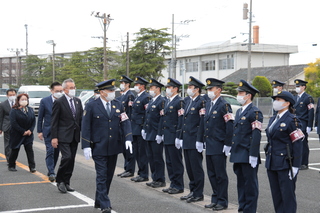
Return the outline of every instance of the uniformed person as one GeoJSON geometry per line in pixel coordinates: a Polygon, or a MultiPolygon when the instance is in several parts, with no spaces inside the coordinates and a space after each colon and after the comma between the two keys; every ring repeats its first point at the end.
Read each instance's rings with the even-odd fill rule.
{"type": "Polygon", "coordinates": [[[186,200],[188,203],[202,201],[203,199],[204,177],[204,173],[202,164],[203,158],[202,152],[204,147],[203,144],[202,137],[200,134],[201,130],[200,126],[202,118],[203,120],[205,109],[205,101],[200,95],[201,89],[204,85],[201,81],[191,76],[188,83],[188,88],[187,93],[189,96],[186,100],[185,109],[183,114],[182,133],[180,137],[184,154],[186,170],[189,178],[189,185],[190,193],[187,195],[180,198],[182,200],[186,200]]]}
{"type": "Polygon", "coordinates": [[[206,143],[206,161],[208,177],[212,188],[211,203],[204,206],[207,208],[211,208],[216,211],[222,210],[228,208],[228,177],[226,169],[226,161],[227,157],[230,153],[233,131],[233,124],[234,118],[230,104],[223,99],[220,95],[223,88],[224,81],[213,78],[206,79],[207,87],[207,95],[210,100],[206,104],[206,112],[203,123],[204,139],[203,141],[206,143]]]}
{"type": "Polygon", "coordinates": [[[94,92],[93,96],[90,98],[88,102],[94,101],[95,100],[99,98],[100,97],[100,93],[98,89],[95,89],[94,92]]]}
{"type": "Polygon", "coordinates": [[[141,182],[148,181],[148,167],[147,148],[147,144],[144,138],[145,136],[145,132],[142,132],[143,126],[145,119],[145,112],[147,105],[149,102],[150,98],[149,94],[144,90],[146,90],[146,86],[149,82],[143,78],[139,76],[135,78],[134,85],[134,90],[138,93],[133,103],[132,107],[131,122],[133,137],[133,151],[135,159],[138,165],[138,176],[131,178],[132,181],[137,182],[141,182]]]}
{"type": "Polygon", "coordinates": [[[296,115],[300,120],[302,125],[302,130],[305,136],[305,137],[303,141],[303,152],[301,168],[299,169],[303,170],[308,169],[309,157],[308,135],[312,130],[314,118],[314,101],[312,97],[308,94],[305,92],[306,88],[306,84],[309,82],[299,79],[297,79],[293,82],[295,82],[297,95],[295,96],[295,100],[296,102],[294,106],[296,115]]]}
{"type": "MultiPolygon", "coordinates": [[[[132,79],[124,75],[121,75],[120,80],[120,90],[123,92],[122,95],[117,98],[123,105],[125,109],[125,111],[131,121],[131,119],[132,105],[135,98],[135,97],[133,93],[130,89],[130,85],[133,81],[132,79]]],[[[125,160],[124,165],[124,167],[125,171],[117,175],[122,178],[131,177],[134,175],[135,169],[135,161],[133,153],[132,154],[127,150],[125,146],[123,146],[123,155],[125,160]]],[[[121,134],[121,137],[124,143],[125,138],[123,136],[122,138],[123,134],[121,134]]]]}
{"type": "MultiPolygon", "coordinates": [[[[278,92],[283,91],[283,87],[285,84],[286,83],[277,80],[273,80],[271,84],[272,84],[273,89],[273,93],[275,96],[278,92]]],[[[273,115],[276,115],[277,113],[278,112],[273,109],[273,115]]]]}
{"type": "Polygon", "coordinates": [[[257,209],[258,191],[258,176],[257,178],[258,167],[261,162],[260,159],[260,151],[261,129],[263,120],[263,116],[261,112],[257,107],[253,105],[252,101],[256,93],[260,93],[255,87],[243,80],[241,80],[237,89],[238,92],[237,99],[242,106],[237,112],[235,117],[231,153],[230,162],[234,163],[233,168],[235,175],[236,173],[237,179],[238,203],[239,203],[238,212],[255,213],[257,209]]]}
{"type": "Polygon", "coordinates": [[[179,90],[182,85],[177,79],[168,78],[166,86],[166,94],[167,98],[163,112],[163,116],[161,124],[161,134],[164,140],[164,146],[166,161],[166,165],[168,174],[170,181],[170,186],[162,191],[171,194],[176,194],[184,192],[184,180],[183,182],[184,166],[182,160],[182,149],[177,149],[175,146],[175,139],[178,138],[181,132],[181,126],[178,125],[182,123],[183,116],[181,112],[184,106],[184,102],[182,98],[178,94],[179,90]]]}
{"type": "Polygon", "coordinates": [[[160,112],[164,109],[165,99],[161,95],[161,89],[164,85],[159,82],[155,79],[151,78],[149,82],[150,87],[149,92],[150,96],[152,97],[146,108],[145,123],[143,129],[146,135],[145,139],[147,142],[147,154],[151,172],[152,182],[146,183],[149,187],[150,186],[154,188],[162,187],[166,186],[164,171],[165,167],[163,157],[163,149],[162,136],[160,135],[161,127],[161,116],[160,112]]]}
{"type": "Polygon", "coordinates": [[[123,148],[123,142],[118,139],[120,132],[120,127],[125,137],[125,141],[126,147],[132,151],[132,134],[130,121],[124,110],[122,103],[115,99],[115,86],[114,88],[115,79],[111,79],[102,82],[96,85],[100,92],[100,98],[88,103],[83,114],[82,125],[82,146],[86,159],[90,159],[91,155],[95,163],[96,175],[96,194],[94,208],[101,208],[103,213],[111,213],[111,203],[108,195],[109,193],[111,183],[115,170],[118,154],[122,152],[123,148]]]}
{"type": "Polygon", "coordinates": [[[267,173],[270,185],[271,191],[275,212],[288,213],[295,213],[297,209],[297,205],[295,193],[297,174],[301,164],[302,148],[302,137],[304,136],[301,130],[301,124],[300,122],[293,113],[293,106],[295,102],[293,95],[289,92],[285,91],[281,91],[276,95],[271,97],[274,99],[273,106],[274,110],[278,112],[274,117],[270,119],[266,132],[268,140],[268,144],[265,149],[266,153],[266,161],[265,165],[267,169],[267,173]]]}

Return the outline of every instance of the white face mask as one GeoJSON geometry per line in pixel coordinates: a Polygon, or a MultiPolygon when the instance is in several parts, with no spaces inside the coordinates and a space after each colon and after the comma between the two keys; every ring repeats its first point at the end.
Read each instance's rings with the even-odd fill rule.
{"type": "Polygon", "coordinates": [[[279,111],[285,108],[285,107],[287,107],[282,105],[286,102],[275,100],[273,103],[273,108],[275,111],[279,111]]]}
{"type": "Polygon", "coordinates": [[[60,92],[56,92],[58,93],[54,93],[53,96],[58,99],[58,98],[62,97],[63,94],[60,92]]]}
{"type": "Polygon", "coordinates": [[[27,106],[28,102],[29,101],[24,100],[20,100],[19,102],[20,106],[24,106],[23,107],[27,106]]]}
{"type": "Polygon", "coordinates": [[[192,97],[196,94],[192,91],[195,89],[189,89],[188,87],[187,92],[187,94],[192,97]]]}
{"type": "Polygon", "coordinates": [[[215,95],[214,91],[208,91],[207,93],[209,98],[212,100],[215,99],[216,95],[215,95]]]}
{"type": "Polygon", "coordinates": [[[8,100],[12,102],[15,101],[16,97],[17,96],[10,96],[9,95],[8,100]]]}
{"type": "Polygon", "coordinates": [[[125,90],[125,85],[124,84],[120,84],[120,90],[123,91],[125,90]]]}
{"type": "Polygon", "coordinates": [[[76,93],[76,90],[74,89],[71,90],[70,89],[68,94],[70,97],[74,97],[76,93]]]}
{"type": "Polygon", "coordinates": [[[300,87],[296,87],[296,89],[295,89],[298,94],[299,94],[301,90],[300,87]]]}
{"type": "Polygon", "coordinates": [[[247,100],[244,99],[245,96],[239,96],[238,94],[237,99],[237,101],[242,105],[244,105],[245,104],[247,100]]]}
{"type": "Polygon", "coordinates": [[[134,88],[135,92],[140,93],[140,89],[139,86],[134,86],[134,88]]]}
{"type": "Polygon", "coordinates": [[[172,89],[166,88],[166,93],[168,97],[171,97],[173,94],[172,89]]]}
{"type": "Polygon", "coordinates": [[[109,101],[111,101],[115,99],[115,92],[111,92],[109,93],[103,92],[108,95],[107,96],[103,96],[109,101]]]}
{"type": "Polygon", "coordinates": [[[278,88],[273,88],[274,93],[278,93],[278,88]]]}
{"type": "Polygon", "coordinates": [[[150,89],[149,94],[153,97],[157,96],[156,95],[155,91],[151,90],[150,89]]]}

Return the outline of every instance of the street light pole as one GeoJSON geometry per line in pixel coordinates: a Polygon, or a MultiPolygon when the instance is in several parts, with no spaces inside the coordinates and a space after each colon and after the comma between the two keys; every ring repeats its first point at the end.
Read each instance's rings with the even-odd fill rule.
{"type": "Polygon", "coordinates": [[[56,43],[54,43],[54,40],[49,40],[45,43],[50,44],[53,46],[53,47],[52,64],[53,62],[52,71],[52,78],[54,83],[55,81],[55,49],[56,43]]]}
{"type": "Polygon", "coordinates": [[[250,0],[250,4],[249,17],[249,31],[248,48],[248,69],[247,78],[247,82],[250,82],[251,80],[251,47],[252,41],[251,43],[252,37],[252,8],[252,0],[250,0]]]}

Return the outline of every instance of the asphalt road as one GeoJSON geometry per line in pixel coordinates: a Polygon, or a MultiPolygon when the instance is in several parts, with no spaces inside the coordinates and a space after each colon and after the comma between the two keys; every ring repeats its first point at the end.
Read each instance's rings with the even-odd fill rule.
{"type": "MultiPolygon", "coordinates": [[[[35,136],[34,148],[37,172],[32,175],[28,170],[26,157],[24,149],[22,147],[18,158],[17,172],[8,172],[3,150],[3,136],[0,139],[0,213],[5,212],[62,212],[66,213],[73,212],[100,212],[100,210],[93,208],[94,197],[95,193],[95,173],[93,161],[84,159],[82,151],[79,146],[74,172],[71,181],[71,186],[75,188],[77,192],[62,194],[58,191],[54,183],[50,183],[45,175],[47,172],[45,164],[45,145],[35,136]]],[[[129,179],[121,178],[114,176],[109,196],[110,196],[114,212],[123,213],[140,213],[163,212],[187,213],[208,212],[213,211],[203,208],[204,204],[208,204],[211,193],[211,186],[206,176],[205,182],[205,201],[194,204],[188,204],[178,198],[182,195],[170,195],[160,192],[162,188],[158,189],[153,189],[145,185],[145,183],[134,183],[129,179]]],[[[319,188],[320,176],[320,147],[318,135],[313,132],[309,135],[310,155],[310,166],[309,170],[300,171],[298,175],[297,187],[296,191],[298,206],[298,212],[305,213],[320,213],[320,192],[319,188]]],[[[264,213],[274,212],[271,197],[270,189],[263,161],[259,168],[259,190],[258,213],[264,213]]],[[[232,170],[232,164],[228,163],[229,187],[229,209],[221,212],[228,213],[237,213],[237,206],[236,177],[232,170]]],[[[122,172],[123,160],[123,156],[119,154],[116,172],[115,174],[122,172]]],[[[263,133],[261,144],[261,157],[264,159],[263,147],[266,142],[266,137],[263,133]]],[[[188,194],[188,179],[185,173],[185,194],[188,194]]],[[[264,119],[264,129],[265,127],[269,119],[264,119]]],[[[205,159],[203,165],[205,169],[205,159]]]]}

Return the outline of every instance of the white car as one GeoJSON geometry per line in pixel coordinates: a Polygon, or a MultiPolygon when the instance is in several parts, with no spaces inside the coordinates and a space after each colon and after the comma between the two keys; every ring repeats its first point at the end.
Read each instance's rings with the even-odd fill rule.
{"type": "Polygon", "coordinates": [[[242,107],[241,106],[240,104],[234,96],[225,94],[221,94],[221,98],[222,97],[230,104],[234,115],[235,115],[238,109],[242,107]]]}

